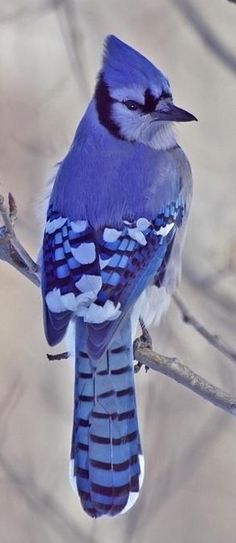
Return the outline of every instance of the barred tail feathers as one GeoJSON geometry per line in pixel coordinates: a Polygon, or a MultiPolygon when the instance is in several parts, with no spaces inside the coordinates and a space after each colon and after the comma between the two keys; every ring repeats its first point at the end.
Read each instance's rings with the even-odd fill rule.
{"type": "Polygon", "coordinates": [[[91,517],[98,517],[104,515],[114,516],[127,511],[136,501],[142,484],[143,474],[143,458],[140,443],[136,410],[133,368],[133,359],[130,322],[126,322],[122,329],[117,333],[108,350],[97,362],[88,357],[85,346],[85,325],[81,319],[77,319],[76,330],[75,398],[71,458],[72,484],[79,494],[84,509],[91,517]]]}

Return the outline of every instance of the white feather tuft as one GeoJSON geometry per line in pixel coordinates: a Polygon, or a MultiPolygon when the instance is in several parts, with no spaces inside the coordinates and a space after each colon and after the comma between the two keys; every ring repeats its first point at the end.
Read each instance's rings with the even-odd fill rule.
{"type": "Polygon", "coordinates": [[[132,334],[133,340],[136,334],[139,317],[142,317],[147,327],[151,326],[153,324],[158,325],[162,316],[167,310],[169,306],[171,297],[164,286],[158,288],[154,285],[150,285],[143,291],[141,295],[138,299],[133,308],[131,318],[132,334]]]}
{"type": "Polygon", "coordinates": [[[107,321],[111,321],[117,319],[121,313],[120,307],[120,303],[118,303],[116,307],[112,301],[108,300],[107,300],[104,305],[105,306],[99,306],[95,303],[92,303],[89,308],[85,311],[84,316],[84,321],[90,323],[97,323],[95,324],[101,323],[107,321]]]}

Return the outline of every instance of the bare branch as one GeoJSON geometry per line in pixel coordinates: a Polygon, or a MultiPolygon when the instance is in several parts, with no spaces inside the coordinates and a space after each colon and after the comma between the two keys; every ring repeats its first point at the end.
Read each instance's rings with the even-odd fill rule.
{"type": "Polygon", "coordinates": [[[159,372],[167,376],[186,387],[196,394],[218,407],[233,415],[236,415],[236,398],[217,387],[206,380],[182,363],[175,357],[168,357],[155,353],[147,344],[147,336],[149,336],[148,343],[150,346],[150,336],[146,329],[143,335],[134,342],[134,355],[140,367],[140,364],[159,372]]]}
{"type": "Polygon", "coordinates": [[[9,211],[4,204],[4,199],[2,195],[0,195],[0,214],[3,220],[4,226],[0,228],[0,260],[7,262],[35,284],[39,286],[40,282],[38,273],[39,273],[38,267],[18,240],[15,234],[14,226],[17,216],[17,208],[13,196],[9,193],[9,211]]]}
{"type": "Polygon", "coordinates": [[[190,312],[185,304],[177,294],[173,294],[173,299],[176,305],[180,311],[184,322],[191,325],[197,332],[201,335],[213,346],[219,351],[232,361],[236,362],[236,350],[235,350],[224,342],[222,340],[219,336],[210,332],[196,319],[194,315],[190,312]]]}
{"type": "Polygon", "coordinates": [[[0,210],[6,230],[6,238],[8,238],[11,244],[17,253],[28,268],[32,272],[37,272],[38,270],[37,264],[33,261],[22,245],[20,243],[16,237],[14,230],[14,222],[16,219],[16,208],[15,201],[13,202],[13,198],[9,193],[9,198],[10,210],[8,211],[4,204],[4,198],[0,194],[0,210]]]}

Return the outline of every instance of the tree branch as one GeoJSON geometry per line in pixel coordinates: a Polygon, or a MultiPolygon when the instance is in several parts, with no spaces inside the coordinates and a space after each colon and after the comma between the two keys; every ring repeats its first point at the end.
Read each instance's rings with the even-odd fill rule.
{"type": "Polygon", "coordinates": [[[151,345],[152,345],[151,338],[147,330],[143,331],[141,337],[134,341],[134,356],[138,363],[136,366],[136,372],[139,371],[142,365],[167,376],[184,386],[196,394],[218,407],[233,415],[236,415],[236,397],[234,397],[209,382],[181,362],[175,357],[168,357],[158,354],[152,350],[151,345]]]}
{"type": "Polygon", "coordinates": [[[1,259],[7,262],[28,278],[35,284],[39,285],[38,267],[16,237],[14,229],[14,224],[17,218],[17,208],[13,196],[9,192],[8,199],[8,209],[4,203],[4,199],[2,195],[0,195],[0,214],[3,220],[4,226],[0,228],[0,259],[1,259]]]}
{"type": "MultiPolygon", "coordinates": [[[[134,356],[137,363],[135,367],[136,373],[143,364],[146,368],[150,368],[167,376],[186,387],[201,397],[220,408],[231,414],[236,415],[236,399],[221,389],[210,383],[181,362],[176,358],[167,357],[154,352],[152,349],[152,341],[143,321],[140,319],[142,334],[134,343],[134,356]]],[[[8,209],[4,204],[4,199],[0,194],[0,214],[4,222],[4,226],[0,227],[0,259],[6,262],[12,266],[38,287],[40,286],[39,271],[38,267],[18,240],[15,234],[14,226],[17,216],[17,209],[13,196],[9,195],[8,209]]],[[[188,310],[183,301],[176,295],[174,295],[174,300],[182,315],[184,321],[190,324],[210,343],[229,358],[236,361],[236,353],[232,348],[225,345],[219,337],[211,333],[204,327],[199,322],[188,310]]],[[[66,352],[58,355],[48,355],[49,360],[60,360],[68,357],[66,352]]]]}

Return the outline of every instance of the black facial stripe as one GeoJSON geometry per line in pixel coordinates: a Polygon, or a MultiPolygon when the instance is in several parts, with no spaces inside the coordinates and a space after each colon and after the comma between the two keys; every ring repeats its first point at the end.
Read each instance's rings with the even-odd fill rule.
{"type": "Polygon", "coordinates": [[[170,93],[166,92],[163,91],[159,98],[158,97],[158,101],[161,99],[168,99],[168,98],[172,99],[172,95],[170,93]]]}
{"type": "Polygon", "coordinates": [[[145,98],[145,102],[143,108],[142,106],[142,111],[143,109],[144,113],[150,113],[156,110],[156,106],[158,104],[159,100],[163,99],[172,98],[171,94],[168,93],[163,91],[161,95],[158,98],[154,96],[150,90],[151,89],[146,89],[144,96],[145,98]]]}
{"type": "Polygon", "coordinates": [[[149,113],[155,110],[156,105],[158,101],[156,97],[151,93],[150,89],[146,89],[144,96],[145,98],[145,102],[143,107],[143,111],[146,113],[149,113]]]}
{"type": "Polygon", "coordinates": [[[121,139],[124,139],[120,133],[119,126],[112,120],[111,115],[111,106],[115,100],[110,96],[109,92],[109,88],[105,81],[101,72],[95,90],[95,98],[97,111],[100,123],[108,129],[111,134],[121,139]]]}

